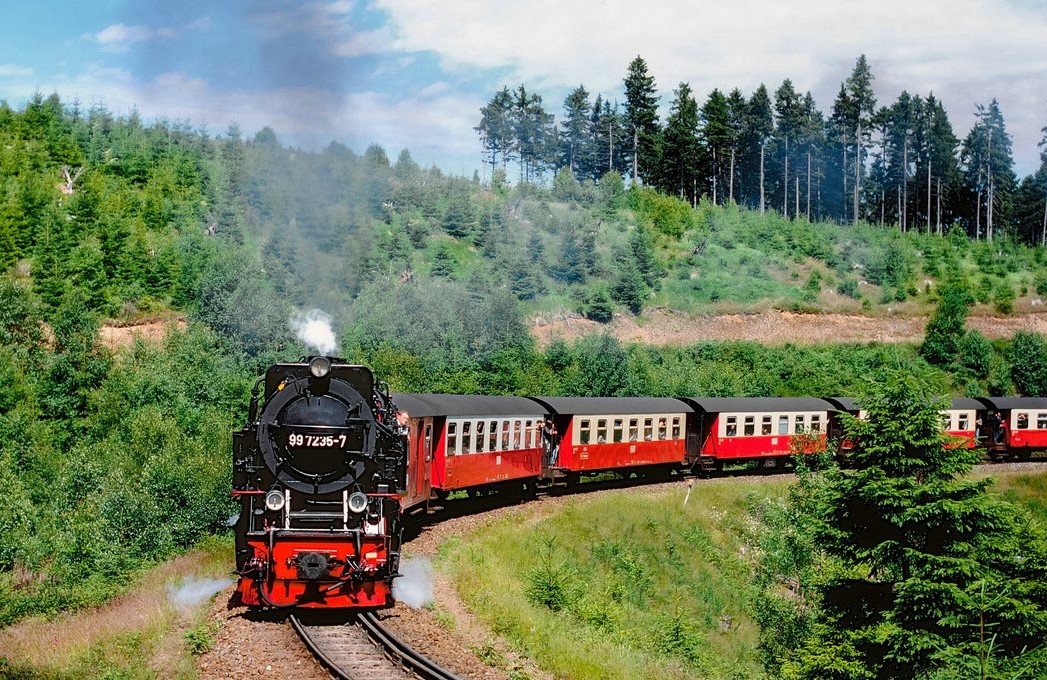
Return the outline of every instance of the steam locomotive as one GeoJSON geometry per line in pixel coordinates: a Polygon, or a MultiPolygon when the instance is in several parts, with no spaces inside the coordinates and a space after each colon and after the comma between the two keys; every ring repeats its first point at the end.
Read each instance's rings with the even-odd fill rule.
{"type": "Polygon", "coordinates": [[[240,578],[234,598],[246,606],[274,608],[373,608],[392,605],[391,584],[398,571],[402,533],[401,495],[406,487],[406,437],[397,420],[397,410],[388,392],[377,384],[369,368],[349,364],[340,359],[317,356],[271,366],[253,387],[247,425],[233,434],[233,495],[242,507],[236,527],[236,567],[240,578]]]}
{"type": "MultiPolygon", "coordinates": [[[[738,463],[773,468],[789,463],[793,454],[823,450],[832,440],[847,448],[840,416],[864,417],[860,405],[850,398],[537,397],[391,393],[377,385],[370,369],[322,356],[273,365],[255,385],[249,409],[249,424],[234,434],[234,495],[242,506],[236,529],[237,596],[240,602],[251,607],[374,608],[391,605],[392,580],[397,577],[404,516],[438,508],[450,494],[531,496],[540,488],[571,487],[584,476],[609,474],[664,480],[682,472],[710,473],[738,463]]],[[[983,447],[992,459],[1022,459],[1047,449],[1047,397],[956,398],[942,411],[942,429],[958,447],[983,447]]]]}

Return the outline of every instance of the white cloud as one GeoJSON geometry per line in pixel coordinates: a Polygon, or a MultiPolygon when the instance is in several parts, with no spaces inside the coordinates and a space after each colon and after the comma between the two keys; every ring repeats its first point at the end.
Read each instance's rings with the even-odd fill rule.
{"type": "Polygon", "coordinates": [[[0,78],[23,78],[32,76],[34,72],[32,68],[15,64],[0,64],[0,78]]]}
{"type": "Polygon", "coordinates": [[[109,26],[96,33],[83,34],[83,38],[99,45],[104,51],[113,52],[125,52],[134,44],[156,38],[170,38],[176,36],[176,30],[169,28],[154,29],[141,25],[128,26],[122,23],[118,23],[109,26]]]}

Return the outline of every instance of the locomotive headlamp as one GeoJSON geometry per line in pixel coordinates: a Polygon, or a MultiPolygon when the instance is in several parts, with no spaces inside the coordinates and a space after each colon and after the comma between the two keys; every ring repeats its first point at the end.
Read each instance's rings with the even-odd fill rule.
{"type": "Polygon", "coordinates": [[[274,512],[282,510],[285,504],[285,496],[282,490],[275,489],[267,492],[265,499],[265,504],[267,509],[274,512]]]}
{"type": "Polygon", "coordinates": [[[357,514],[363,513],[366,509],[368,504],[368,498],[363,492],[355,492],[349,496],[348,501],[349,510],[357,514]]]}
{"type": "Polygon", "coordinates": [[[331,361],[326,357],[314,357],[309,364],[310,374],[316,378],[322,378],[328,375],[331,369],[331,361]]]}

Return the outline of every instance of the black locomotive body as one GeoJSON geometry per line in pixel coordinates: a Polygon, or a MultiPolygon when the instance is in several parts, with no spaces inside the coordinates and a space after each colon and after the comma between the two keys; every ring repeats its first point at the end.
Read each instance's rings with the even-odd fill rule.
{"type": "Polygon", "coordinates": [[[388,392],[377,387],[370,369],[323,356],[272,365],[254,387],[247,426],[233,434],[233,494],[242,506],[236,529],[237,596],[243,604],[257,607],[372,608],[392,605],[391,583],[398,570],[402,525],[401,495],[405,488],[407,443],[388,392]],[[259,402],[259,386],[265,386],[259,402]]]}

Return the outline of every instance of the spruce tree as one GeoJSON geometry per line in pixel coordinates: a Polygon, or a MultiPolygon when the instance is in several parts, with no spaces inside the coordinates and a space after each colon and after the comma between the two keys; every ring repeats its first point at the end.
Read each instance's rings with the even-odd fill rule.
{"type": "Polygon", "coordinates": [[[638,55],[630,64],[624,81],[626,101],[625,108],[625,117],[628,135],[632,138],[629,144],[632,167],[627,170],[634,180],[641,179],[647,183],[651,183],[658,174],[660,154],[660,136],[657,111],[658,100],[654,78],[648,74],[647,63],[638,55]]]}
{"type": "Polygon", "coordinates": [[[805,508],[815,544],[821,552],[815,631],[782,666],[783,675],[796,678],[874,678],[879,679],[979,677],[1016,677],[1023,668],[1029,677],[1045,677],[1047,656],[1042,645],[1047,629],[1047,548],[1042,531],[1019,509],[986,493],[993,480],[967,476],[980,453],[958,444],[942,432],[941,413],[947,403],[916,377],[898,373],[860,402],[867,419],[845,419],[845,434],[853,443],[853,469],[830,472],[809,498],[805,508]]]}

